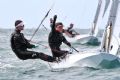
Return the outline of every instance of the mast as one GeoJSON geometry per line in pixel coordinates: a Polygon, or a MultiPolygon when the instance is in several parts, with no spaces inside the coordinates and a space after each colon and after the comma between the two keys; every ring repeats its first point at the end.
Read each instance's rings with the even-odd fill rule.
{"type": "Polygon", "coordinates": [[[94,19],[91,31],[91,35],[93,35],[95,33],[96,25],[98,21],[98,18],[100,13],[102,2],[102,0],[99,0],[96,13],[94,19]]]}

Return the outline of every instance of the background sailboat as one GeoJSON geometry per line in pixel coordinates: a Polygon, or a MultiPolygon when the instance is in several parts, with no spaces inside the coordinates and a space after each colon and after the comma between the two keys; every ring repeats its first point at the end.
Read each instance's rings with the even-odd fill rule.
{"type": "Polygon", "coordinates": [[[96,12],[93,22],[93,23],[90,33],[91,37],[88,41],[87,44],[95,45],[99,45],[100,43],[100,42],[97,37],[98,33],[98,27],[97,22],[98,24],[98,20],[100,17],[101,10],[102,4],[102,0],[99,0],[96,12]]]}
{"type": "Polygon", "coordinates": [[[100,43],[100,42],[97,37],[98,32],[98,28],[97,24],[99,17],[101,9],[102,1],[103,0],[99,0],[96,12],[93,22],[92,29],[91,27],[90,33],[82,35],[77,35],[74,37],[70,37],[72,38],[67,37],[68,40],[72,42],[78,42],[82,44],[86,44],[86,43],[90,45],[99,45],[100,43]]]}

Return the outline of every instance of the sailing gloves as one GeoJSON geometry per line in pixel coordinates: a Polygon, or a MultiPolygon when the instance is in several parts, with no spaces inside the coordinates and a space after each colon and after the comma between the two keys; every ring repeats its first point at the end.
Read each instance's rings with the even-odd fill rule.
{"type": "Polygon", "coordinates": [[[54,20],[58,19],[57,18],[57,15],[54,15],[54,20]]]}
{"type": "Polygon", "coordinates": [[[71,44],[69,42],[65,43],[70,47],[71,47],[71,44]]]}

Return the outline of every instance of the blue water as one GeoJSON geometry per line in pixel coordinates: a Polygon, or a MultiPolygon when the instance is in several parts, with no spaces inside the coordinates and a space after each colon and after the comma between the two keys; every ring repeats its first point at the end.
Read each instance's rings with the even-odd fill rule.
{"type": "MultiPolygon", "coordinates": [[[[52,70],[45,65],[42,60],[37,59],[35,60],[30,60],[22,61],[24,60],[19,60],[12,51],[10,47],[10,34],[15,30],[7,29],[0,29],[0,80],[120,80],[120,68],[106,69],[97,69],[93,68],[83,67],[82,68],[77,66],[78,67],[73,67],[64,69],[60,69],[52,70]]],[[[47,31],[43,29],[38,32],[37,33],[33,39],[34,42],[39,42],[44,45],[47,46],[48,46],[47,39],[49,31],[47,31]]],[[[76,48],[83,51],[97,51],[99,48],[99,46],[91,46],[81,45],[77,43],[78,44],[74,43],[72,45],[76,48]]],[[[47,54],[51,55],[50,49],[48,47],[47,49],[42,46],[39,45],[39,47],[35,49],[33,49],[31,50],[43,52],[47,54]]],[[[24,33],[26,38],[29,39],[34,31],[33,29],[29,30],[26,30],[22,33],[24,33]]],[[[62,47],[68,50],[70,49],[65,45],[62,45],[62,47]]],[[[82,33],[82,29],[80,32],[82,33]]],[[[87,31],[86,32],[87,34],[87,31]]]]}

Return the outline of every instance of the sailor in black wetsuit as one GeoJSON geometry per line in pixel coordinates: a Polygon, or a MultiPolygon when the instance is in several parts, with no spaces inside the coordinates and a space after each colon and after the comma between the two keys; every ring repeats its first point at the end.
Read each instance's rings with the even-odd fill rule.
{"type": "Polygon", "coordinates": [[[29,43],[29,42],[24,36],[22,32],[21,34],[21,30],[25,29],[24,28],[24,25],[22,21],[21,20],[17,20],[15,23],[15,32],[12,34],[11,39],[11,47],[13,51],[19,59],[23,60],[30,59],[41,59],[45,61],[51,62],[56,61],[55,58],[52,57],[41,52],[28,51],[27,48],[32,49],[30,48],[35,48],[36,46],[29,43]]]}
{"type": "Polygon", "coordinates": [[[75,36],[80,34],[76,32],[73,28],[74,24],[72,24],[71,22],[70,27],[69,26],[67,30],[64,30],[64,33],[66,31],[71,37],[75,37],[75,36]]]}
{"type": "Polygon", "coordinates": [[[49,45],[51,49],[53,56],[54,57],[56,58],[57,56],[59,58],[67,54],[69,52],[67,51],[61,50],[60,47],[62,43],[62,42],[68,45],[68,46],[72,46],[71,45],[65,38],[62,33],[63,31],[63,24],[60,22],[56,23],[57,15],[55,15],[53,20],[51,22],[51,31],[49,35],[49,40],[48,38],[49,45]]]}

